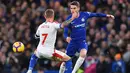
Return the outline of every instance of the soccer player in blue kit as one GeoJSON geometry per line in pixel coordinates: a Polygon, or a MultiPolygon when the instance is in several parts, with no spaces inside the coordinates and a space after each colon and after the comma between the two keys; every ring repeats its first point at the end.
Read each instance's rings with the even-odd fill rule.
{"type": "Polygon", "coordinates": [[[95,17],[106,17],[114,19],[114,16],[112,15],[100,13],[83,12],[78,11],[80,10],[80,5],[78,1],[74,1],[70,3],[70,9],[71,13],[68,17],[67,20],[71,18],[72,14],[76,12],[77,14],[77,18],[72,21],[68,26],[64,28],[64,37],[69,44],[68,45],[66,51],[67,55],[71,56],[71,57],[75,55],[76,52],[79,52],[80,54],[80,55],[75,65],[73,71],[72,68],[72,61],[70,60],[64,63],[64,62],[61,64],[60,71],[58,72],[63,73],[64,73],[65,70],[65,73],[76,73],[76,72],[82,64],[84,62],[87,52],[88,48],[88,44],[86,42],[86,28],[87,24],[86,23],[88,19],[88,18],[95,17]],[[70,38],[68,35],[68,30],[70,30],[70,38]]]}

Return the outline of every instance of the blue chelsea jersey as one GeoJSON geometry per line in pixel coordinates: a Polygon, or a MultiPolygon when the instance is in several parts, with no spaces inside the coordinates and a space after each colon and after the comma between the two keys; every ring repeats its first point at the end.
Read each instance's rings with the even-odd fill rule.
{"type": "MultiPolygon", "coordinates": [[[[79,15],[79,17],[73,20],[68,26],[64,28],[64,38],[67,38],[68,36],[68,30],[70,30],[71,31],[70,36],[72,39],[73,40],[86,40],[86,28],[87,24],[85,23],[87,23],[87,19],[93,17],[106,17],[106,14],[101,13],[97,13],[85,12],[80,12],[79,15]]],[[[72,15],[69,15],[67,19],[67,20],[71,18],[72,15]]]]}

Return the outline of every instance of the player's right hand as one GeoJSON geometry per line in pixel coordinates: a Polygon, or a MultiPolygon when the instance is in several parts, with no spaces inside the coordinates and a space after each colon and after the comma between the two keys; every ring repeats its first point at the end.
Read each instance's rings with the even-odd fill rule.
{"type": "Polygon", "coordinates": [[[116,18],[112,15],[108,14],[107,14],[107,17],[114,19],[116,18]]]}
{"type": "Polygon", "coordinates": [[[67,37],[66,40],[69,44],[71,40],[71,38],[69,37],[67,37]]]}
{"type": "Polygon", "coordinates": [[[73,20],[78,17],[78,13],[77,12],[73,12],[75,13],[72,13],[72,20],[73,20]]]}

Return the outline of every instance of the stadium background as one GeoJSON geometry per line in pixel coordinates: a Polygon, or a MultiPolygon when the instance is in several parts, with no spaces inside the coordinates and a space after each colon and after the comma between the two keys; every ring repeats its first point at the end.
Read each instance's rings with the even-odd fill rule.
{"type": "MultiPolygon", "coordinates": [[[[92,18],[87,21],[88,25],[90,25],[86,28],[87,34],[87,40],[86,41],[88,42],[89,46],[88,56],[85,61],[83,65],[79,70],[78,73],[90,73],[130,73],[130,0],[80,0],[81,7],[81,11],[87,11],[101,13],[111,14],[115,16],[115,20],[110,19],[106,18],[92,18]],[[120,63],[116,61],[115,62],[116,58],[120,60],[120,63]],[[114,67],[112,67],[114,63],[118,64],[114,67]],[[124,70],[125,71],[120,72],[120,70],[124,70]],[[125,65],[124,67],[122,66],[125,65]]],[[[56,13],[55,20],[59,22],[60,22],[64,21],[70,12],[68,6],[69,2],[74,0],[0,0],[0,73],[25,73],[28,67],[29,60],[31,55],[36,48],[37,44],[38,44],[38,40],[36,40],[34,36],[37,28],[41,23],[45,21],[44,17],[43,16],[43,12],[48,8],[53,8],[55,11],[55,15],[56,13]],[[20,41],[24,43],[26,49],[24,53],[13,53],[12,50],[12,44],[16,41],[20,41]]],[[[53,73],[52,70],[55,73],[58,73],[58,68],[59,70],[60,63],[56,63],[55,61],[51,61],[46,59],[40,59],[37,64],[35,68],[35,73],[53,73]]],[[[58,32],[57,36],[56,49],[60,50],[64,52],[67,45],[63,37],[63,29],[59,29],[58,32]]],[[[74,63],[77,58],[77,56],[76,55],[73,59],[74,63]]]]}

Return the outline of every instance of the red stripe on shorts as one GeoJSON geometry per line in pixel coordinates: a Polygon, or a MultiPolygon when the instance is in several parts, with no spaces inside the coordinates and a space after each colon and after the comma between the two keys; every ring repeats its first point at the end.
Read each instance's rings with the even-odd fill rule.
{"type": "Polygon", "coordinates": [[[53,56],[59,58],[63,59],[62,58],[64,57],[59,54],[55,52],[55,49],[53,55],[53,56]]]}

